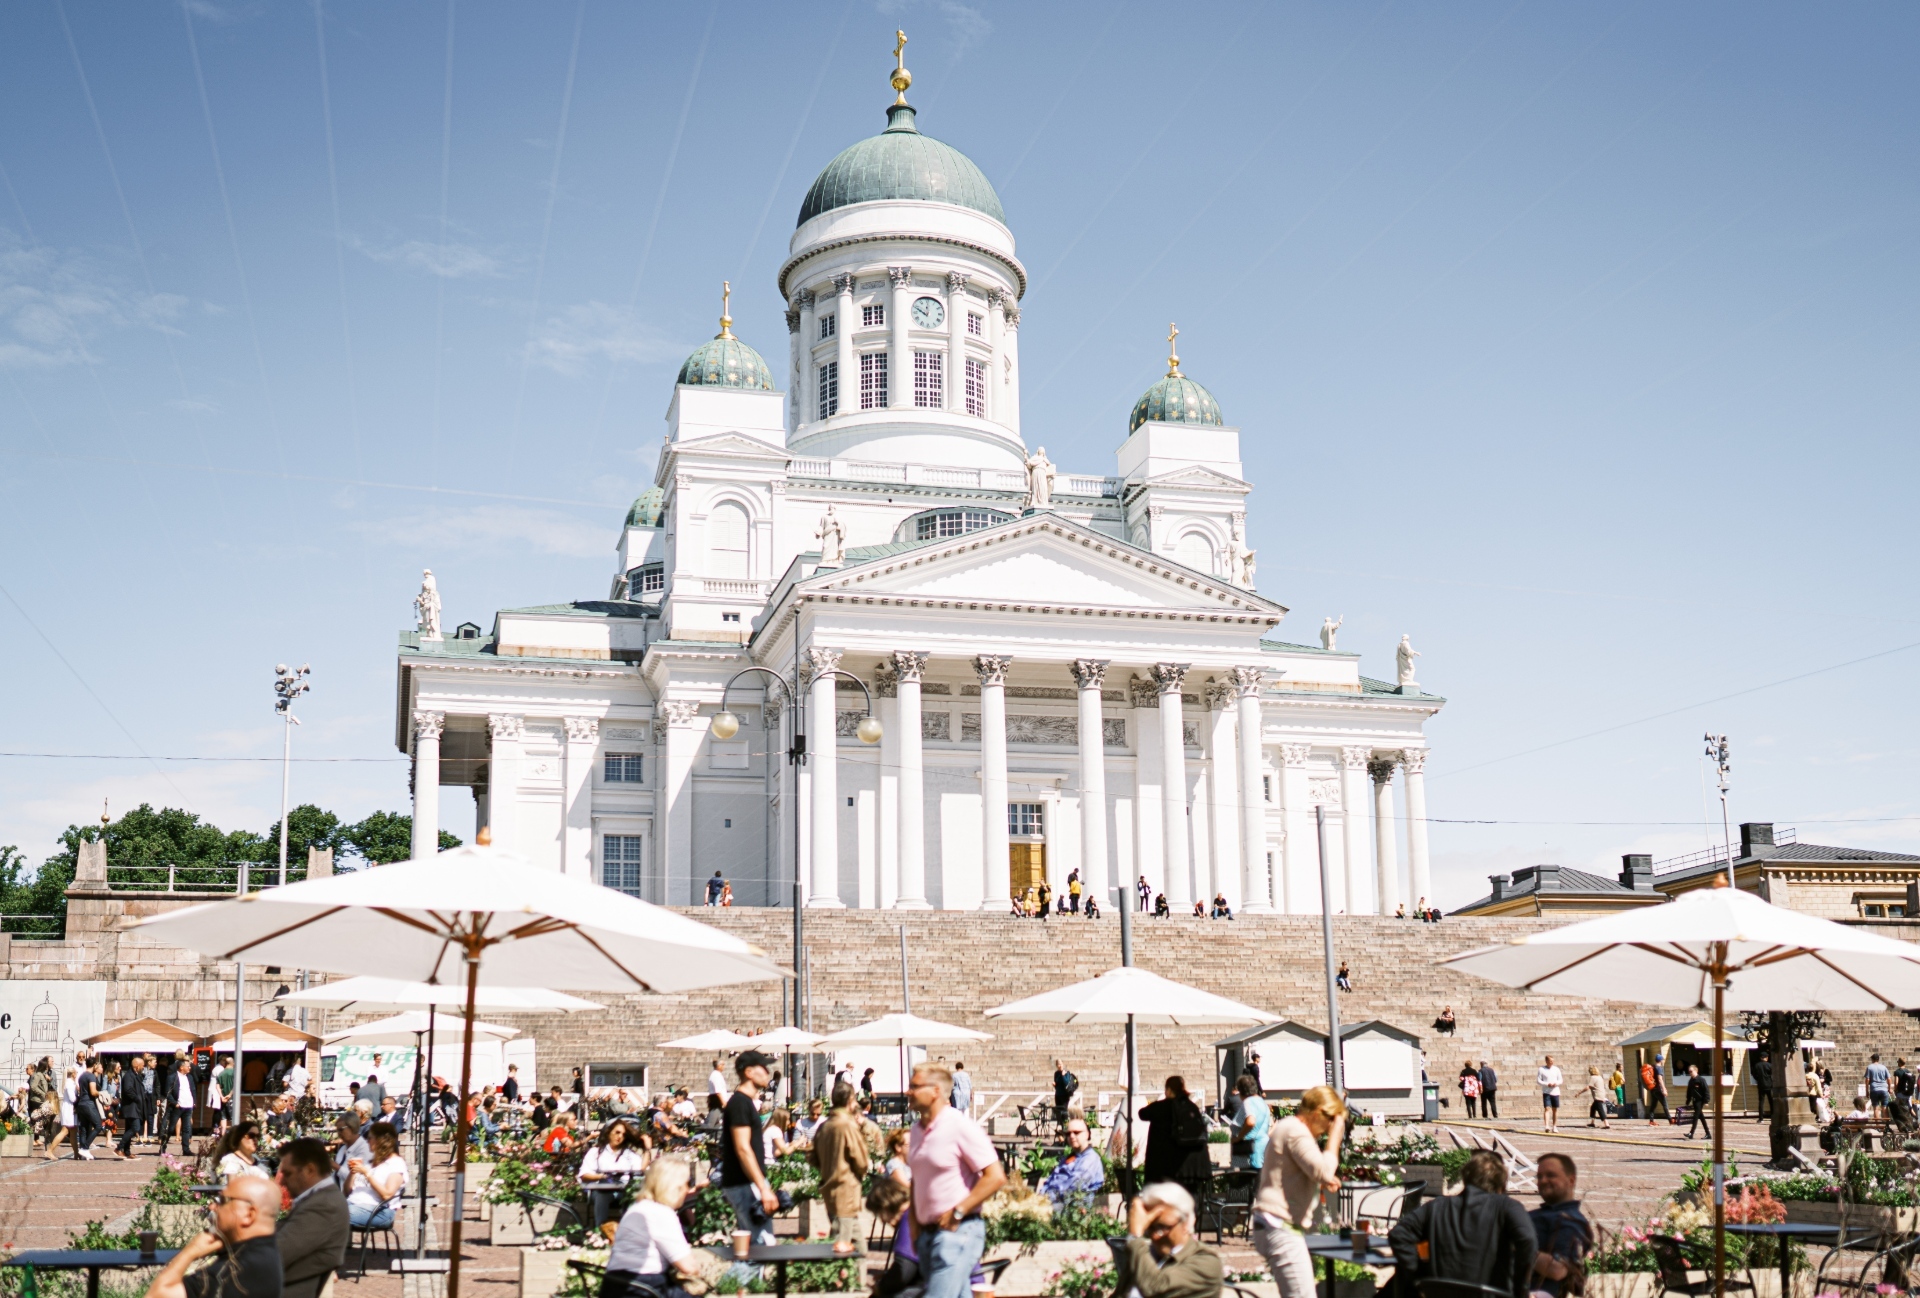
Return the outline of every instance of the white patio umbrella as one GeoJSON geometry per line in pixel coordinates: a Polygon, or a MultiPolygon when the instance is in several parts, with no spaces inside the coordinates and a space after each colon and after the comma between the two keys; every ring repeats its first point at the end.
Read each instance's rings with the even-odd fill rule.
{"type": "MultiPolygon", "coordinates": [[[[1920,947],[1773,905],[1723,884],[1683,894],[1669,904],[1589,920],[1451,957],[1445,965],[1522,990],[1688,1007],[1712,1006],[1714,1041],[1726,1041],[1725,1011],[1892,1010],[1920,1006],[1920,947]]],[[[1713,1138],[1716,1294],[1724,1294],[1723,1062],[1715,1052],[1713,1138]]]]}
{"type": "Polygon", "coordinates": [[[753,1035],[750,1042],[755,1048],[776,1046],[786,1050],[807,1048],[821,1043],[824,1039],[821,1035],[809,1032],[796,1026],[786,1025],[753,1035]]]}
{"type": "Polygon", "coordinates": [[[1131,1179],[1135,1089],[1138,1068],[1134,1034],[1139,1023],[1166,1026],[1217,1026],[1273,1023],[1279,1021],[1280,1016],[1154,974],[1136,966],[1122,965],[1089,980],[1056,989],[984,1011],[986,1018],[1064,1024],[1125,1024],[1126,1038],[1123,1068],[1126,1091],[1127,1168],[1131,1179]]]}
{"type": "Polygon", "coordinates": [[[659,1048],[680,1049],[698,1051],[738,1051],[748,1047],[752,1038],[724,1029],[715,1029],[704,1033],[660,1043],[659,1048]]]}
{"type": "MultiPolygon", "coordinates": [[[[425,1035],[429,1028],[428,1011],[413,1010],[372,1022],[347,1028],[324,1037],[327,1045],[348,1044],[368,1046],[401,1046],[417,1044],[417,1039],[425,1035]]],[[[471,1024],[472,1040],[502,1042],[519,1035],[520,1029],[476,1021],[471,1024]]]]}
{"type": "Polygon", "coordinates": [[[888,1014],[867,1023],[819,1038],[817,1044],[836,1047],[850,1047],[895,1045],[899,1053],[901,1082],[904,1089],[908,1082],[907,1047],[943,1044],[959,1044],[993,1039],[991,1034],[920,1017],[909,1012],[888,1014]]]}
{"type": "Polygon", "coordinates": [[[687,917],[570,875],[539,867],[514,853],[491,846],[483,829],[479,843],[416,860],[301,882],[152,917],[135,927],[142,936],[210,956],[436,983],[463,976],[467,991],[455,1176],[448,1296],[458,1296],[472,1042],[471,1029],[480,985],[534,987],[561,985],[586,990],[675,992],[790,976],[756,947],[687,917]]]}

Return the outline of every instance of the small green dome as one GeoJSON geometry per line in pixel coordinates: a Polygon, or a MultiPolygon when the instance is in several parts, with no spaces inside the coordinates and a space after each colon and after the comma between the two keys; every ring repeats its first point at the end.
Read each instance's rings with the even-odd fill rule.
{"type": "Polygon", "coordinates": [[[664,493],[663,488],[653,487],[643,492],[634,502],[626,518],[625,526],[631,528],[657,528],[663,511],[664,493]]]}
{"type": "Polygon", "coordinates": [[[855,143],[835,157],[819,175],[805,196],[797,224],[802,225],[821,213],[862,202],[885,200],[923,200],[946,203],[977,210],[1004,224],[1005,214],[996,193],[979,168],[959,150],[918,132],[914,122],[915,111],[909,104],[897,103],[888,108],[888,127],[883,133],[855,143]]]}
{"type": "Polygon", "coordinates": [[[677,380],[678,384],[715,386],[772,391],[774,387],[767,364],[757,351],[729,333],[724,333],[699,347],[682,365],[677,380]]]}
{"type": "Polygon", "coordinates": [[[1128,431],[1136,431],[1144,421],[1222,425],[1223,420],[1218,403],[1211,393],[1197,382],[1176,373],[1160,378],[1134,405],[1128,431]]]}

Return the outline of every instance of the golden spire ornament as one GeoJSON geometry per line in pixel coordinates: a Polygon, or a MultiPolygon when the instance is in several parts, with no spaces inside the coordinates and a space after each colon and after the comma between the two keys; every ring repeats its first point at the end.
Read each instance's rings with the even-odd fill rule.
{"type": "Polygon", "coordinates": [[[1183,377],[1179,369],[1179,360],[1175,344],[1179,331],[1171,322],[1168,336],[1169,350],[1168,362],[1169,366],[1167,377],[1174,378],[1183,377]]]}
{"type": "Polygon", "coordinates": [[[729,339],[733,337],[730,331],[732,320],[730,314],[730,281],[723,281],[723,311],[720,321],[721,329],[716,338],[721,339],[729,339]]]}
{"type": "Polygon", "coordinates": [[[896,46],[894,52],[896,59],[896,69],[891,73],[890,84],[897,92],[895,105],[906,105],[904,94],[912,82],[911,73],[904,67],[904,48],[908,39],[902,30],[896,30],[896,46]]]}

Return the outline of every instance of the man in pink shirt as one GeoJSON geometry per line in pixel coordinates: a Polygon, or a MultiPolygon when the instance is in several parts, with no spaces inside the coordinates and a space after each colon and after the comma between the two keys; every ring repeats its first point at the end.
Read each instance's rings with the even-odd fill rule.
{"type": "Polygon", "coordinates": [[[908,1162],[911,1178],[913,1238],[924,1276],[925,1298],[967,1298],[974,1269],[984,1251],[984,1224],[978,1209],[1006,1184],[1006,1174],[988,1137],[974,1120],[952,1108],[948,1098],[954,1081],[949,1070],[938,1065],[922,1064],[913,1068],[908,1100],[919,1117],[910,1132],[908,1162]]]}

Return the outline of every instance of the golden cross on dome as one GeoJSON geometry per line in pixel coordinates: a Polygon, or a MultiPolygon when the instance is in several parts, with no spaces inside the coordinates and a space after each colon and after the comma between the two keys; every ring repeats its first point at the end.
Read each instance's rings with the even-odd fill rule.
{"type": "Polygon", "coordinates": [[[904,93],[910,87],[912,80],[911,74],[904,66],[904,48],[908,40],[903,30],[896,30],[897,43],[894,51],[896,58],[896,68],[891,75],[890,83],[897,93],[895,104],[902,105],[906,103],[904,93]]]}
{"type": "Polygon", "coordinates": [[[1175,344],[1179,331],[1171,322],[1168,335],[1169,349],[1169,366],[1168,377],[1183,377],[1179,370],[1179,360],[1175,344]]]}
{"type": "Polygon", "coordinates": [[[730,281],[723,281],[723,313],[720,320],[721,331],[717,338],[732,338],[730,328],[732,321],[730,315],[730,281]]]}

